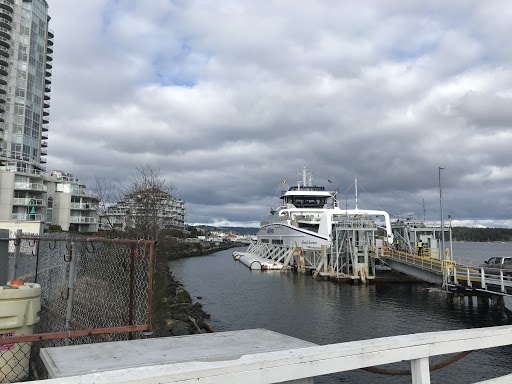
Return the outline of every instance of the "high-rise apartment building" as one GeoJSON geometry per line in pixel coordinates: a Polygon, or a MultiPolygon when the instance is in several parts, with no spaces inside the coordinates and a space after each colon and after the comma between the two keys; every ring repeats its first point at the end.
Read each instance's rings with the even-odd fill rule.
{"type": "Polygon", "coordinates": [[[48,5],[45,0],[0,0],[0,220],[23,222],[37,222],[41,223],[45,221],[47,199],[45,194],[47,189],[43,182],[43,175],[48,135],[53,43],[53,32],[48,29],[49,20],[48,5]]]}

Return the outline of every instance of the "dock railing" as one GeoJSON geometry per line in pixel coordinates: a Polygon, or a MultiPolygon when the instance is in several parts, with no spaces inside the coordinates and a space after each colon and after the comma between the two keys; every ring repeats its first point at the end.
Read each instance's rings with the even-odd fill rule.
{"type": "MultiPolygon", "coordinates": [[[[512,325],[485,328],[436,332],[405,335],[288,350],[247,355],[221,361],[197,361],[174,364],[137,367],[96,373],[80,376],[46,380],[47,384],[76,383],[94,382],[98,384],[105,383],[220,383],[226,384],[245,383],[267,383],[290,382],[302,379],[301,383],[312,377],[339,372],[343,372],[402,361],[409,361],[411,366],[411,383],[416,384],[430,384],[429,357],[508,345],[512,344],[512,325]]],[[[477,383],[495,384],[512,382],[512,375],[508,375],[489,379],[477,383]]]]}

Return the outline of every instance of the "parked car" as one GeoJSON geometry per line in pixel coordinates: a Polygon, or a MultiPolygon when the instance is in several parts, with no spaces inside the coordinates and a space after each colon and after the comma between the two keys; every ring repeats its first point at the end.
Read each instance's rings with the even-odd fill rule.
{"type": "Polygon", "coordinates": [[[504,274],[508,275],[512,275],[512,256],[501,256],[497,257],[493,257],[483,263],[479,267],[484,269],[485,272],[490,273],[494,273],[499,274],[499,270],[504,270],[504,274]]]}

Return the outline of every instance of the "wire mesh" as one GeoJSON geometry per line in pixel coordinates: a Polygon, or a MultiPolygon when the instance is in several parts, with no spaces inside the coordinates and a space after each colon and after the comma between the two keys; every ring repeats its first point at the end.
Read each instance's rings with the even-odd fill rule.
{"type": "Polygon", "coordinates": [[[151,327],[152,265],[154,241],[115,240],[98,238],[72,237],[66,234],[54,234],[42,236],[11,234],[9,248],[9,277],[23,280],[28,283],[36,283],[41,285],[41,306],[40,319],[34,328],[34,334],[44,334],[46,340],[21,339],[15,330],[7,329],[0,318],[0,382],[10,382],[28,377],[37,378],[44,374],[34,361],[39,359],[33,352],[42,346],[71,345],[93,342],[129,339],[144,337],[142,332],[126,332],[126,327],[145,325],[139,329],[148,331],[151,327]],[[83,330],[97,330],[102,334],[73,337],[57,335],[56,332],[77,332],[83,330]],[[16,343],[10,342],[9,338],[16,337],[16,343]]]}

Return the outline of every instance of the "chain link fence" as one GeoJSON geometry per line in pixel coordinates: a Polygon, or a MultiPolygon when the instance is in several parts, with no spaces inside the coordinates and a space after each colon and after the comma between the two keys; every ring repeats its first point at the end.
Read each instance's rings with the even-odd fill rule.
{"type": "MultiPolygon", "coordinates": [[[[151,327],[153,263],[154,241],[144,241],[79,237],[66,234],[53,234],[38,236],[18,232],[9,234],[8,238],[0,238],[0,268],[7,272],[9,280],[22,279],[27,283],[38,283],[41,287],[41,309],[39,322],[35,325],[33,335],[19,335],[0,317],[0,382],[14,382],[29,379],[47,378],[47,374],[39,357],[39,348],[46,347],[132,339],[150,336],[151,327]]],[[[0,281],[2,286],[7,281],[0,281]]]]}

